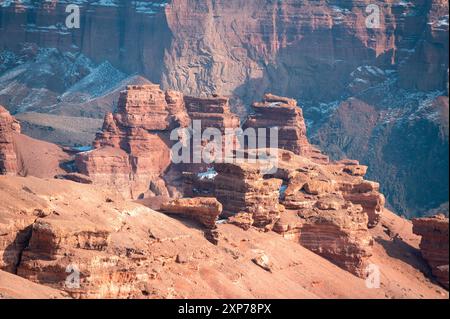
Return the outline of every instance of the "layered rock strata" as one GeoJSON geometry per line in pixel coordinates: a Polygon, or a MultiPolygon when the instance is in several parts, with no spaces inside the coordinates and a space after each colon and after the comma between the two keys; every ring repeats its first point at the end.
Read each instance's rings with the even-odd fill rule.
{"type": "Polygon", "coordinates": [[[76,158],[76,164],[80,173],[87,175],[96,183],[106,185],[118,190],[127,198],[136,198],[145,196],[150,190],[150,185],[153,180],[161,184],[161,174],[169,167],[171,156],[170,151],[171,143],[169,139],[171,130],[180,127],[186,127],[189,123],[189,118],[185,111],[183,97],[180,93],[172,91],[163,92],[157,85],[128,86],[126,91],[121,92],[117,114],[106,114],[102,130],[96,137],[93,151],[78,154],[76,158]]]}
{"type": "Polygon", "coordinates": [[[175,215],[182,215],[187,216],[193,219],[198,221],[210,230],[216,228],[216,222],[219,216],[222,212],[222,204],[218,202],[215,198],[205,198],[186,198],[174,200],[161,206],[160,211],[168,214],[175,215]]]}
{"type": "Polygon", "coordinates": [[[0,174],[16,175],[19,171],[19,167],[18,160],[14,143],[13,133],[20,133],[20,126],[13,116],[11,116],[7,110],[2,106],[0,104],[0,174]]]}
{"type": "Polygon", "coordinates": [[[362,179],[368,168],[355,161],[347,160],[325,164],[319,163],[314,159],[298,155],[286,150],[278,150],[277,171],[267,174],[267,163],[262,160],[255,164],[237,160],[232,163],[216,164],[215,169],[218,175],[214,178],[215,191],[217,198],[224,206],[224,213],[230,216],[228,222],[244,229],[252,227],[271,229],[289,239],[297,242],[327,259],[344,269],[360,277],[365,277],[368,261],[372,254],[373,239],[369,231],[369,227],[375,227],[378,223],[384,207],[384,196],[379,192],[379,184],[362,179]]]}
{"type": "Polygon", "coordinates": [[[359,277],[365,278],[368,264],[368,260],[372,255],[373,239],[368,230],[367,225],[367,215],[362,212],[361,206],[352,204],[338,199],[328,199],[317,203],[313,208],[295,211],[291,210],[287,210],[275,224],[274,231],[281,234],[288,239],[297,241],[303,246],[325,258],[344,269],[354,274],[359,277]]]}
{"type": "MultiPolygon", "coordinates": [[[[38,284],[64,291],[74,298],[256,298],[276,296],[282,298],[448,298],[448,293],[441,288],[425,280],[424,275],[418,270],[388,254],[380,246],[374,252],[374,259],[383,261],[383,285],[378,289],[367,289],[364,282],[294,242],[287,240],[272,232],[263,232],[252,229],[246,232],[233,225],[218,223],[216,231],[211,233],[211,237],[220,238],[216,246],[210,244],[199,230],[191,224],[161,214],[134,202],[125,201],[102,186],[80,184],[62,180],[28,177],[0,176],[0,221],[0,260],[2,267],[38,284]],[[16,238],[20,238],[20,243],[14,244],[16,238]],[[14,252],[17,257],[10,259],[14,252]]],[[[401,218],[397,217],[396,227],[401,228],[404,239],[413,234],[401,218]]],[[[4,297],[5,277],[0,273],[0,296],[4,297]]],[[[34,284],[27,296],[33,296],[39,291],[34,284]]],[[[7,284],[7,296],[18,290],[7,284]]],[[[20,282],[21,288],[26,288],[26,280],[20,282]]]]}
{"type": "Polygon", "coordinates": [[[289,209],[298,209],[309,208],[323,199],[337,197],[338,199],[350,202],[355,205],[361,205],[364,213],[368,215],[368,227],[375,227],[379,222],[385,203],[384,195],[379,192],[379,184],[375,182],[365,180],[363,177],[368,167],[359,164],[357,161],[344,160],[339,162],[333,162],[326,165],[321,165],[313,162],[309,159],[300,157],[292,153],[283,151],[279,163],[280,168],[279,173],[284,177],[287,182],[286,188],[283,194],[282,203],[289,209]]]}
{"type": "MultiPolygon", "coordinates": [[[[302,110],[297,104],[296,100],[284,97],[277,96],[270,94],[265,94],[262,102],[257,102],[252,105],[252,111],[255,113],[249,116],[243,126],[244,129],[251,128],[256,130],[261,129],[278,128],[278,148],[288,150],[300,155],[308,156],[324,163],[328,162],[328,157],[323,154],[308,142],[306,131],[306,125],[304,119],[302,110]]],[[[270,134],[266,133],[266,145],[262,146],[258,145],[258,148],[262,148],[275,147],[270,144],[270,134]]]]}
{"type": "Polygon", "coordinates": [[[230,216],[234,215],[241,212],[246,212],[251,214],[253,221],[253,225],[260,227],[271,227],[279,217],[284,207],[279,204],[279,191],[282,184],[282,180],[273,178],[264,178],[264,169],[261,165],[237,161],[234,163],[221,163],[215,165],[215,169],[218,174],[215,178],[215,192],[217,199],[224,205],[224,214],[230,216]]]}
{"type": "Polygon", "coordinates": [[[367,168],[354,161],[344,161],[325,165],[319,164],[310,159],[296,155],[287,151],[280,151],[279,166],[278,174],[284,179],[286,185],[279,201],[287,208],[275,225],[274,230],[287,238],[297,241],[303,246],[315,252],[359,277],[365,277],[368,260],[372,255],[373,239],[368,229],[378,224],[384,205],[384,196],[378,192],[379,184],[362,179],[367,168]],[[373,206],[373,202],[366,198],[376,198],[377,207],[373,206]]]}
{"type": "Polygon", "coordinates": [[[439,283],[446,288],[449,289],[449,219],[442,215],[438,215],[433,217],[413,219],[413,232],[418,235],[422,236],[420,244],[420,248],[422,255],[431,267],[433,275],[434,275],[439,283]]]}
{"type": "Polygon", "coordinates": [[[236,136],[236,131],[240,126],[240,121],[239,117],[231,112],[228,98],[215,95],[210,97],[204,98],[191,97],[187,96],[184,99],[187,111],[193,123],[197,123],[198,125],[193,124],[193,130],[199,130],[199,134],[207,133],[207,129],[213,128],[219,130],[221,134],[221,141],[215,141],[213,136],[201,136],[201,144],[192,146],[192,151],[199,155],[203,154],[203,152],[210,152],[210,154],[204,154],[205,158],[207,156],[212,160],[222,161],[225,156],[233,156],[232,151],[237,148],[239,142],[236,136]],[[210,143],[218,143],[212,150],[205,147],[210,143]],[[216,151],[216,147],[221,150],[221,154],[216,151]],[[229,150],[229,155],[225,153],[229,150]]]}

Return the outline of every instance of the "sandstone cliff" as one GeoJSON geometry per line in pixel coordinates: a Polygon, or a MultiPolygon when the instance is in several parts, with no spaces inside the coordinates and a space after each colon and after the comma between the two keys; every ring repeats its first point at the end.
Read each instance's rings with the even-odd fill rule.
{"type": "MultiPolygon", "coordinates": [[[[380,27],[367,27],[367,6],[374,3],[367,0],[335,1],[288,1],[151,0],[135,3],[121,0],[103,1],[79,1],[82,19],[81,29],[68,29],[64,23],[66,17],[64,0],[45,3],[25,0],[20,3],[6,2],[0,8],[1,15],[0,30],[9,36],[1,38],[0,69],[0,102],[14,113],[29,109],[60,114],[96,117],[112,103],[104,103],[103,98],[93,94],[86,82],[98,78],[113,91],[131,74],[141,74],[166,89],[172,89],[194,96],[218,94],[230,97],[232,109],[243,118],[249,110],[245,107],[269,91],[279,95],[290,96],[301,101],[309,126],[309,134],[334,159],[355,158],[370,166],[368,177],[381,182],[389,203],[400,214],[417,215],[448,202],[448,180],[434,172],[448,170],[448,138],[443,137],[448,130],[429,103],[438,96],[448,102],[448,1],[403,1],[383,0],[376,3],[380,11],[380,27]],[[428,187],[415,194],[414,185],[429,179],[431,184],[439,183],[441,192],[427,192],[428,187]],[[368,106],[352,108],[356,113],[348,113],[349,97],[359,99],[368,106]],[[404,157],[402,149],[408,149],[408,159],[404,157]],[[371,111],[368,120],[365,114],[362,110],[371,111]],[[82,103],[73,103],[78,99],[87,99],[82,103]]],[[[115,101],[117,94],[106,94],[106,101],[115,101]]]]}
{"type": "Polygon", "coordinates": [[[427,261],[432,269],[433,274],[439,283],[448,289],[449,287],[449,219],[441,215],[439,215],[429,218],[422,218],[413,220],[414,227],[413,232],[418,235],[423,236],[420,245],[421,252],[423,256],[427,261]]]}
{"type": "Polygon", "coordinates": [[[156,84],[140,86],[131,86],[121,93],[118,110],[115,114],[108,113],[105,118],[102,130],[97,136],[94,145],[95,150],[78,154],[75,160],[79,172],[88,176],[96,183],[106,185],[118,190],[127,198],[143,198],[150,189],[150,183],[160,178],[162,174],[170,165],[170,142],[169,138],[171,129],[188,125],[189,119],[185,111],[183,98],[180,94],[171,91],[163,92],[156,84]]]}

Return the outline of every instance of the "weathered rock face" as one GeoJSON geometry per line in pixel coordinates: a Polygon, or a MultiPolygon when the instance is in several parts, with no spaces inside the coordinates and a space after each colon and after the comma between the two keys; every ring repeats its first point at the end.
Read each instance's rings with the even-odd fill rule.
{"type": "Polygon", "coordinates": [[[31,138],[21,133],[21,127],[18,121],[4,108],[0,105],[0,175],[8,175],[33,176],[43,178],[52,178],[56,175],[61,174],[65,172],[61,165],[63,162],[68,161],[69,157],[60,147],[54,144],[41,141],[31,138]]]}
{"type": "Polygon", "coordinates": [[[433,217],[413,219],[413,232],[418,235],[422,236],[420,247],[422,255],[431,267],[433,275],[434,275],[439,283],[448,289],[449,289],[449,219],[442,215],[438,215],[433,217]]]}
{"type": "MultiPolygon", "coordinates": [[[[244,117],[246,111],[243,107],[269,91],[301,100],[308,119],[319,125],[326,121],[334,127],[323,130],[326,137],[320,147],[360,161],[378,169],[369,173],[371,178],[393,186],[383,186],[389,202],[401,214],[416,214],[440,206],[448,190],[448,181],[442,181],[442,193],[412,194],[417,181],[423,181],[436,166],[432,159],[448,154],[448,139],[440,139],[441,126],[427,125],[428,142],[405,161],[397,151],[415,146],[407,143],[411,134],[421,137],[423,124],[421,119],[409,127],[409,115],[403,111],[412,107],[421,110],[421,96],[434,92],[448,96],[448,1],[439,0],[402,2],[391,0],[377,1],[380,12],[380,27],[367,27],[368,5],[375,4],[370,0],[330,1],[283,1],[259,0],[246,3],[242,1],[200,0],[142,1],[139,6],[124,1],[114,0],[107,2],[78,1],[83,19],[80,29],[67,29],[65,25],[67,1],[55,1],[49,4],[37,1],[5,2],[0,8],[2,18],[0,25],[2,33],[9,35],[1,38],[0,71],[19,66],[13,73],[21,74],[23,57],[36,49],[22,51],[25,41],[39,48],[58,48],[65,56],[48,66],[56,75],[63,69],[61,61],[67,61],[68,76],[61,77],[39,73],[24,85],[17,85],[6,75],[0,100],[11,110],[20,110],[14,97],[24,102],[24,108],[34,103],[32,110],[48,111],[49,101],[58,105],[61,83],[71,86],[75,73],[79,80],[89,71],[77,57],[79,52],[97,62],[110,61],[114,67],[130,74],[138,73],[163,86],[196,96],[216,93],[232,97],[234,110],[244,117]],[[329,121],[329,113],[349,98],[368,95],[379,104],[363,99],[376,110],[368,118],[343,111],[343,121],[329,121]],[[425,147],[432,141],[437,144],[432,156],[424,161],[423,154],[431,154],[425,147]],[[353,121],[355,127],[348,131],[343,127],[347,121],[353,121]],[[41,89],[57,88],[42,98],[41,89]],[[30,86],[34,91],[25,100],[23,94],[30,86]],[[372,128],[376,128],[368,139],[361,138],[372,128]],[[406,89],[403,96],[399,97],[399,89],[406,89]],[[374,117],[380,120],[372,127],[374,117]],[[361,126],[359,120],[368,120],[361,126]],[[410,169],[419,165],[423,169],[410,169]]],[[[63,104],[64,113],[96,117],[106,109],[100,100],[95,106],[63,104]]],[[[439,167],[448,168],[448,155],[439,167]]],[[[22,67],[40,70],[37,64],[22,67]]],[[[440,182],[437,176],[432,182],[440,182]]]]}
{"type": "Polygon", "coordinates": [[[218,200],[223,204],[224,210],[224,214],[231,216],[241,212],[246,212],[251,214],[253,221],[253,225],[260,227],[272,227],[281,214],[283,208],[278,201],[280,188],[283,180],[274,178],[264,179],[263,168],[256,164],[247,163],[243,162],[215,164],[215,169],[218,174],[215,178],[215,193],[218,200]]]}
{"type": "Polygon", "coordinates": [[[230,129],[238,128],[240,124],[238,116],[231,112],[228,98],[215,95],[211,97],[201,98],[186,96],[184,99],[187,111],[191,119],[201,121],[202,127],[207,128],[213,127],[218,129],[223,133],[225,133],[225,129],[229,128],[230,129]]]}
{"type": "Polygon", "coordinates": [[[360,277],[364,277],[368,260],[372,253],[373,240],[368,228],[377,226],[384,207],[384,196],[379,193],[379,184],[362,179],[367,168],[354,161],[349,160],[324,164],[320,164],[304,157],[299,156],[287,151],[280,151],[277,175],[284,179],[285,186],[280,198],[280,203],[286,207],[286,211],[276,223],[274,230],[285,237],[296,241],[334,263],[360,277]]]}
{"type": "Polygon", "coordinates": [[[2,46],[13,50],[23,42],[35,43],[41,47],[58,48],[65,51],[72,51],[78,47],[86,55],[97,61],[109,61],[113,64],[131,73],[141,73],[154,82],[159,80],[164,54],[164,48],[169,45],[170,35],[164,13],[164,1],[160,0],[145,1],[139,8],[130,2],[115,1],[107,3],[84,1],[78,1],[82,21],[79,28],[68,29],[65,24],[68,13],[66,13],[67,2],[59,1],[36,3],[27,0],[18,2],[4,3],[1,8],[2,15],[9,18],[2,20],[1,26],[3,31],[11,36],[1,38],[2,46]],[[140,36],[140,32],[144,29],[151,32],[146,32],[146,36],[140,36]],[[124,34],[136,34],[132,37],[123,37],[124,34]],[[34,22],[29,24],[28,16],[34,22]],[[96,32],[101,29],[102,33],[96,32]]]}
{"type": "Polygon", "coordinates": [[[143,197],[150,189],[151,181],[160,179],[161,174],[167,169],[171,162],[169,135],[171,130],[181,126],[189,125],[189,118],[185,111],[182,95],[172,91],[164,92],[156,85],[144,85],[142,86],[131,86],[121,93],[117,114],[106,114],[102,131],[98,134],[94,144],[95,150],[79,154],[76,159],[76,163],[80,172],[88,176],[96,183],[110,186],[118,190],[127,198],[134,198],[143,197]]]}
{"type": "MultiPolygon", "coordinates": [[[[217,230],[220,239],[217,247],[208,242],[200,232],[189,224],[154,211],[134,202],[126,201],[110,192],[107,188],[54,179],[42,179],[31,177],[0,176],[0,268],[17,273],[23,280],[11,275],[22,289],[4,280],[5,276],[0,272],[0,297],[8,296],[18,297],[23,289],[26,297],[46,297],[50,295],[36,295],[40,290],[37,285],[29,285],[29,281],[66,292],[70,296],[76,298],[259,298],[263,297],[298,298],[421,298],[448,298],[448,294],[441,288],[426,281],[422,273],[386,254],[381,248],[374,251],[374,258],[383,258],[383,285],[378,289],[367,289],[362,280],[332,264],[307,249],[272,232],[263,232],[252,229],[246,232],[236,226],[218,223],[217,230]]],[[[343,216],[334,215],[334,224],[348,232],[352,227],[345,225],[343,216]]],[[[341,236],[341,242],[349,246],[354,254],[359,253],[350,236],[341,236]]],[[[314,225],[323,225],[318,216],[303,216],[314,225]]],[[[405,239],[411,231],[400,222],[397,226],[402,228],[405,239]]],[[[341,246],[325,250],[337,253],[341,246]]]]}
{"type": "MultiPolygon", "coordinates": [[[[227,149],[233,150],[239,142],[235,136],[233,129],[234,130],[240,127],[240,120],[238,116],[231,112],[228,98],[215,95],[207,98],[185,97],[184,99],[187,111],[193,123],[193,130],[199,130],[201,134],[205,132],[206,129],[213,128],[218,129],[221,134],[221,145],[217,145],[217,148],[221,147],[222,154],[216,154],[215,149],[209,154],[205,154],[216,160],[220,157],[225,157],[227,149]],[[199,123],[198,127],[195,123],[199,123]]],[[[207,146],[210,143],[220,143],[211,137],[205,137],[201,136],[201,145],[194,145],[192,148],[192,152],[196,152],[198,155],[208,151],[207,146]]]]}
{"type": "Polygon", "coordinates": [[[368,168],[361,165],[356,161],[348,160],[323,164],[312,158],[298,155],[286,150],[279,150],[276,171],[268,174],[263,160],[256,164],[237,160],[233,163],[215,164],[217,174],[214,178],[215,194],[224,207],[224,213],[230,217],[228,222],[244,229],[252,227],[271,229],[313,251],[354,274],[361,277],[366,276],[366,267],[372,254],[373,239],[368,229],[378,225],[384,206],[384,196],[379,192],[379,184],[362,179],[368,168]]]}
{"type": "Polygon", "coordinates": [[[222,204],[218,202],[216,198],[208,198],[205,197],[201,198],[188,198],[178,199],[162,205],[160,211],[170,214],[179,215],[184,215],[192,218],[198,221],[209,229],[213,229],[216,228],[216,222],[219,216],[222,212],[222,204]]]}
{"type": "MultiPolygon", "coordinates": [[[[255,114],[250,115],[243,126],[244,129],[251,128],[257,130],[261,128],[265,129],[274,127],[278,128],[278,146],[279,148],[291,151],[297,154],[315,158],[320,161],[327,162],[328,158],[313,147],[308,141],[306,133],[306,127],[302,110],[297,104],[297,100],[277,96],[270,94],[266,94],[262,102],[257,102],[252,105],[252,109],[255,114]]],[[[270,147],[270,135],[267,134],[266,146],[257,146],[260,148],[270,147]]]]}
{"type": "Polygon", "coordinates": [[[430,89],[445,88],[448,51],[448,27],[444,22],[449,3],[441,0],[411,2],[406,5],[390,0],[380,1],[380,28],[368,28],[365,23],[367,15],[366,8],[371,2],[367,0],[352,0],[344,4],[321,1],[299,3],[294,0],[285,1],[281,3],[263,0],[246,3],[241,1],[175,0],[169,1],[151,0],[138,7],[126,2],[113,1],[114,5],[79,1],[81,13],[89,23],[82,23],[80,29],[68,29],[63,25],[67,16],[65,2],[57,1],[50,3],[12,2],[1,7],[3,17],[1,28],[10,36],[1,38],[1,46],[12,50],[24,42],[33,42],[42,47],[55,47],[73,51],[73,46],[97,61],[107,60],[130,73],[141,73],[156,82],[163,80],[165,86],[193,95],[208,93],[230,94],[236,91],[237,95],[247,100],[252,100],[269,89],[278,93],[310,100],[315,98],[333,100],[341,95],[350,79],[350,73],[361,65],[379,65],[389,67],[405,62],[401,72],[404,86],[430,89]],[[332,40],[339,36],[344,47],[332,40]],[[134,34],[124,40],[122,34],[134,34]],[[94,31],[103,29],[102,35],[94,31]],[[141,29],[149,30],[143,35],[141,29]]]}
{"type": "Polygon", "coordinates": [[[0,254],[2,257],[0,260],[0,269],[13,273],[16,273],[18,265],[21,259],[22,252],[28,244],[29,239],[31,235],[31,225],[37,217],[36,214],[30,213],[30,215],[25,215],[20,218],[14,214],[10,214],[2,213],[2,222],[0,225],[0,232],[3,236],[0,236],[0,254]]]}
{"type": "Polygon", "coordinates": [[[14,175],[18,173],[19,169],[18,161],[13,139],[13,133],[15,132],[20,133],[20,126],[16,120],[9,113],[4,107],[0,105],[0,174],[10,174],[14,175]]]}
{"type": "Polygon", "coordinates": [[[337,198],[341,201],[350,202],[355,205],[361,205],[365,214],[368,216],[368,227],[375,227],[378,223],[385,204],[384,195],[379,192],[379,184],[375,182],[364,180],[363,176],[368,168],[353,160],[345,160],[338,162],[332,162],[326,165],[313,162],[286,151],[281,151],[279,163],[279,173],[285,180],[287,184],[282,197],[282,202],[288,209],[306,209],[314,207],[316,205],[330,205],[333,209],[333,198],[337,198]],[[331,203],[322,203],[322,199],[330,198],[331,203]]]}
{"type": "MultiPolygon", "coordinates": [[[[319,99],[332,101],[346,90],[346,85],[351,79],[350,74],[360,65],[381,65],[390,67],[408,59],[410,66],[416,60],[428,74],[437,65],[435,59],[430,66],[419,62],[420,57],[409,61],[410,50],[420,45],[424,26],[429,20],[437,22],[445,16],[444,11],[448,4],[439,0],[425,3],[421,1],[403,5],[391,0],[378,2],[380,13],[380,28],[368,28],[365,22],[368,15],[365,10],[371,2],[364,0],[353,0],[345,3],[320,1],[299,3],[294,0],[275,2],[263,0],[249,3],[216,1],[174,1],[166,10],[168,24],[173,32],[173,43],[166,58],[166,70],[163,78],[171,87],[182,88],[188,87],[192,94],[217,91],[224,94],[234,91],[245,98],[252,100],[269,90],[285,95],[300,97],[304,100],[319,99]],[[340,46],[333,40],[338,37],[345,46],[340,46]],[[217,41],[218,37],[227,41],[217,41]],[[192,54],[199,51],[204,54],[192,54]]],[[[438,54],[443,57],[448,56],[443,46],[428,40],[422,52],[438,54]]],[[[439,75],[431,82],[441,88],[445,87],[444,73],[446,68],[439,68],[439,75]]],[[[409,82],[423,82],[417,72],[409,82]]]]}
{"type": "MultiPolygon", "coordinates": [[[[244,124],[244,128],[252,128],[256,129],[260,128],[279,127],[279,141],[278,143],[280,148],[290,150],[297,154],[301,154],[304,147],[309,144],[307,140],[306,131],[306,127],[301,108],[297,106],[297,101],[282,97],[275,96],[270,94],[266,94],[262,102],[253,103],[252,107],[255,114],[249,116],[247,120],[244,124]]],[[[269,143],[265,146],[269,148],[269,143]]]]}
{"type": "Polygon", "coordinates": [[[284,213],[275,225],[274,230],[287,238],[297,241],[303,246],[320,255],[346,270],[360,277],[365,278],[368,260],[372,255],[373,238],[368,231],[367,224],[368,220],[367,215],[363,213],[362,208],[358,205],[354,206],[351,202],[347,202],[343,201],[338,198],[326,198],[317,202],[314,207],[295,211],[289,210],[284,213]]]}

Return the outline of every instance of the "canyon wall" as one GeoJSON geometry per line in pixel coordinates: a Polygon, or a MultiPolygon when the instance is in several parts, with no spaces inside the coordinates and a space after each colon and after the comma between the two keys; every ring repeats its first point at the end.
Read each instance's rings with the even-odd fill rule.
{"type": "MultiPolygon", "coordinates": [[[[346,1],[195,0],[147,1],[134,2],[118,0],[105,3],[87,0],[79,1],[81,12],[81,29],[67,29],[64,24],[66,2],[54,1],[46,4],[23,0],[19,1],[2,1],[0,7],[0,31],[9,36],[0,38],[1,73],[16,69],[27,56],[30,42],[42,48],[53,48],[89,57],[96,63],[107,61],[126,74],[138,73],[167,89],[174,89],[193,96],[218,94],[230,97],[232,110],[242,117],[253,110],[248,107],[267,92],[292,97],[301,102],[309,128],[308,135],[334,159],[355,158],[370,166],[368,177],[381,182],[389,204],[398,212],[410,216],[419,215],[448,201],[448,179],[435,172],[448,172],[448,122],[442,114],[448,114],[448,0],[381,1],[356,0],[346,1]],[[369,4],[376,4],[380,10],[380,27],[367,27],[366,20],[370,13],[366,11],[369,4]],[[414,185],[425,180],[437,185],[438,192],[423,192],[414,185]],[[363,106],[349,107],[355,99],[363,106]]],[[[40,81],[44,76],[41,71],[26,86],[57,87],[62,83],[75,81],[73,76],[61,81],[52,80],[40,81]]],[[[17,98],[0,94],[0,102],[16,112],[17,98]]],[[[60,112],[47,107],[44,97],[33,109],[43,112],[60,112]]],[[[23,103],[37,103],[39,90],[23,103]]],[[[99,116],[92,107],[81,116],[99,116]]],[[[83,77],[86,68],[78,67],[76,78],[83,77]]],[[[52,93],[49,98],[56,103],[59,96],[52,93]]]]}

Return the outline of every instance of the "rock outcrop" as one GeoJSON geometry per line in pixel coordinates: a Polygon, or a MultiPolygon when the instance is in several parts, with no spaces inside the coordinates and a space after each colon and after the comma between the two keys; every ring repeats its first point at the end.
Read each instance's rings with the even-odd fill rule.
{"type": "Polygon", "coordinates": [[[372,254],[373,239],[369,231],[369,227],[375,227],[378,223],[384,207],[384,196],[378,192],[379,184],[362,179],[367,168],[354,161],[333,162],[328,164],[320,164],[308,158],[296,155],[291,152],[280,150],[278,165],[278,171],[275,175],[283,179],[285,185],[280,196],[280,203],[284,205],[286,209],[274,226],[274,231],[289,239],[296,241],[334,263],[360,277],[364,277],[369,258],[372,254]],[[377,198],[375,207],[373,202],[366,198],[377,198]]]}
{"type": "Polygon", "coordinates": [[[214,160],[222,161],[225,156],[231,156],[234,154],[226,154],[227,149],[232,150],[236,149],[236,145],[239,145],[239,141],[237,140],[235,130],[240,127],[240,120],[238,116],[231,112],[228,98],[214,95],[212,97],[200,98],[186,96],[184,99],[187,111],[193,123],[199,123],[198,127],[194,125],[193,130],[195,135],[195,130],[201,130],[197,133],[204,134],[206,129],[214,128],[219,130],[221,134],[221,141],[216,141],[210,136],[201,136],[201,144],[192,146],[192,151],[197,154],[201,154],[204,158],[209,157],[211,162],[214,160]],[[214,148],[210,149],[206,146],[210,143],[214,143],[214,148]],[[221,154],[217,154],[216,148],[221,149],[221,154]],[[203,152],[209,152],[209,154],[203,154],[203,152]]]}
{"type": "Polygon", "coordinates": [[[282,212],[283,206],[279,204],[279,191],[282,184],[282,180],[273,178],[264,178],[264,169],[261,165],[248,163],[244,161],[239,162],[233,163],[221,163],[215,165],[215,169],[218,174],[215,178],[215,194],[218,200],[222,203],[225,215],[232,216],[238,213],[243,212],[250,213],[253,220],[253,225],[260,227],[272,227],[282,212]]]}
{"type": "Polygon", "coordinates": [[[90,177],[94,183],[106,185],[118,190],[127,198],[139,198],[145,196],[150,190],[151,181],[161,181],[161,174],[169,167],[171,155],[170,151],[171,143],[169,139],[171,130],[180,127],[186,127],[189,123],[189,118],[185,111],[182,94],[172,91],[163,92],[158,85],[143,85],[141,86],[131,86],[121,93],[117,113],[113,114],[109,113],[105,117],[102,131],[98,133],[94,145],[95,150],[78,154],[76,158],[76,164],[79,172],[90,177]]]}
{"type": "MultiPolygon", "coordinates": [[[[381,246],[373,252],[376,258],[383,261],[383,285],[378,289],[368,289],[362,280],[341,269],[295,242],[288,240],[273,232],[263,232],[252,229],[245,231],[233,225],[218,223],[217,229],[220,239],[216,246],[210,244],[199,230],[184,222],[154,211],[136,203],[126,201],[102,187],[54,179],[41,179],[29,177],[0,176],[0,222],[0,261],[2,269],[17,273],[23,280],[15,279],[21,290],[6,280],[7,296],[19,296],[19,292],[30,290],[25,296],[37,296],[42,287],[61,290],[73,298],[266,298],[272,297],[291,298],[448,298],[448,292],[426,280],[421,272],[385,253],[381,246]]],[[[0,296],[4,296],[5,278],[0,270],[0,296]]],[[[405,238],[410,231],[398,223],[405,238]]],[[[316,220],[310,224],[320,224],[316,220]]]]}
{"type": "Polygon", "coordinates": [[[332,199],[335,197],[341,200],[350,202],[355,205],[361,205],[368,218],[368,227],[375,227],[379,222],[385,203],[384,195],[380,193],[378,183],[366,180],[363,177],[368,167],[359,164],[357,161],[345,160],[322,165],[310,160],[298,156],[286,151],[282,151],[279,162],[280,168],[279,172],[285,179],[287,183],[285,190],[283,194],[282,202],[288,209],[295,209],[312,208],[314,204],[323,205],[320,201],[328,197],[332,199]]]}
{"type": "Polygon", "coordinates": [[[187,216],[193,219],[198,221],[210,230],[216,228],[216,222],[218,218],[222,212],[222,204],[214,198],[202,197],[204,198],[186,198],[174,200],[168,203],[161,206],[160,211],[168,214],[177,215],[182,215],[187,216]]]}
{"type": "Polygon", "coordinates": [[[427,261],[431,268],[433,274],[441,285],[448,289],[449,289],[449,219],[442,215],[437,215],[433,217],[413,219],[413,232],[418,235],[422,236],[420,248],[423,258],[427,261]]]}
{"type": "Polygon", "coordinates": [[[218,128],[224,135],[226,129],[234,129],[240,127],[240,121],[238,116],[231,112],[228,98],[215,95],[205,98],[186,96],[184,99],[187,111],[191,119],[201,121],[202,127],[203,129],[210,128],[218,128]]]}
{"type": "Polygon", "coordinates": [[[318,202],[313,208],[298,210],[287,210],[275,224],[274,231],[279,233],[291,240],[297,241],[303,246],[320,255],[346,270],[360,277],[365,278],[368,261],[372,254],[373,239],[368,230],[367,225],[367,215],[363,213],[361,206],[351,204],[351,202],[340,201],[338,198],[328,198],[318,202]]]}
{"type": "Polygon", "coordinates": [[[276,171],[268,174],[263,160],[253,164],[237,160],[233,163],[216,164],[215,169],[218,175],[214,177],[215,195],[224,207],[224,214],[230,216],[229,223],[245,229],[252,227],[271,229],[285,237],[296,242],[326,258],[346,270],[360,277],[364,277],[374,242],[369,230],[378,224],[384,208],[384,197],[379,191],[379,183],[363,180],[368,167],[360,165],[357,161],[348,160],[328,163],[320,163],[314,158],[298,155],[286,150],[279,150],[276,171]]]}
{"type": "Polygon", "coordinates": [[[33,176],[43,178],[52,178],[56,175],[65,173],[65,170],[61,167],[61,163],[69,161],[69,156],[60,146],[31,138],[21,133],[21,125],[6,109],[0,106],[0,175],[8,175],[33,176]]]}
{"type": "MultiPolygon", "coordinates": [[[[249,116],[243,126],[244,129],[248,128],[252,128],[256,130],[260,128],[264,129],[271,128],[278,128],[278,148],[288,150],[296,154],[306,156],[314,159],[321,163],[327,163],[329,158],[308,142],[306,131],[306,126],[302,110],[297,104],[296,100],[284,97],[276,96],[272,94],[265,94],[264,98],[262,102],[257,102],[252,105],[252,111],[255,113],[249,116]]],[[[258,146],[259,148],[274,147],[270,145],[270,135],[266,133],[267,139],[265,146],[258,146]]]]}
{"type": "Polygon", "coordinates": [[[20,126],[18,122],[9,113],[4,107],[0,105],[0,174],[7,174],[14,175],[19,172],[19,167],[18,160],[14,143],[13,134],[15,132],[20,133],[20,126]]]}
{"type": "MultiPolygon", "coordinates": [[[[442,138],[443,125],[434,122],[436,115],[425,107],[430,96],[446,96],[448,108],[448,0],[404,1],[385,0],[374,3],[368,0],[330,1],[284,1],[260,0],[247,3],[203,0],[156,0],[143,2],[139,6],[123,1],[78,1],[82,15],[88,23],[81,23],[80,28],[68,29],[65,25],[67,2],[54,0],[49,3],[34,1],[4,1],[0,9],[2,33],[10,35],[0,38],[0,74],[0,102],[14,112],[26,109],[41,112],[56,112],[78,116],[98,116],[112,105],[98,100],[98,90],[88,85],[92,78],[89,74],[93,64],[105,61],[96,73],[105,87],[114,88],[127,74],[142,74],[152,81],[193,96],[219,94],[231,97],[233,110],[243,118],[247,111],[244,106],[268,92],[295,97],[305,106],[304,111],[312,125],[309,133],[322,132],[316,141],[334,159],[349,157],[371,165],[370,178],[381,181],[390,204],[399,213],[413,217],[447,202],[448,181],[434,172],[448,171],[448,138],[442,138]],[[374,4],[380,9],[380,26],[368,27],[366,23],[374,4]],[[370,109],[348,109],[349,96],[368,104],[370,109]],[[425,179],[441,185],[420,190],[421,196],[415,193],[417,183],[422,183],[425,179]],[[60,98],[90,97],[86,104],[61,103],[60,98]],[[53,52],[35,61],[33,57],[41,50],[53,52]],[[411,123],[411,116],[418,110],[424,113],[411,123]],[[74,91],[63,93],[75,83],[74,91]],[[40,71],[45,61],[45,75],[40,71]],[[427,132],[423,134],[423,119],[427,132]],[[421,154],[430,154],[425,160],[421,154]],[[437,164],[434,158],[443,158],[437,164]],[[402,152],[408,148],[415,152],[402,152]]],[[[115,93],[108,101],[117,101],[115,93]]]]}

